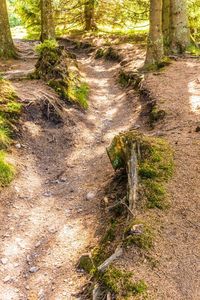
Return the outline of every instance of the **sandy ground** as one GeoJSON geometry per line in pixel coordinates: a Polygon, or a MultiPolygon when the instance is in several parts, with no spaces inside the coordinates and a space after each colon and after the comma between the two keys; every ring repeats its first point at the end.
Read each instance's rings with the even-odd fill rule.
{"type": "MultiPolygon", "coordinates": [[[[79,57],[79,65],[90,87],[89,108],[85,114],[72,107],[65,108],[65,126],[54,126],[42,118],[41,112],[33,108],[35,102],[42,98],[44,93],[50,97],[57,97],[52,90],[40,81],[24,80],[20,81],[14,80],[13,84],[22,102],[32,104],[26,108],[21,120],[22,135],[19,141],[21,148],[17,150],[13,147],[10,159],[16,166],[18,173],[12,185],[1,193],[0,225],[1,233],[0,256],[0,299],[5,300],[33,299],[60,300],[78,298],[77,294],[85,282],[85,276],[76,272],[76,264],[81,254],[88,251],[95,246],[98,240],[98,231],[101,223],[99,209],[101,188],[113,174],[105,149],[116,133],[127,128],[134,123],[134,112],[137,108],[121,89],[117,85],[114,78],[118,65],[101,61],[94,61],[90,56],[84,55],[79,57]],[[96,194],[92,200],[86,201],[86,195],[90,192],[96,194]]],[[[27,72],[33,68],[35,59],[29,45],[20,42],[19,46],[22,52],[22,59],[17,61],[7,73],[11,77],[22,71],[27,72]]]]}

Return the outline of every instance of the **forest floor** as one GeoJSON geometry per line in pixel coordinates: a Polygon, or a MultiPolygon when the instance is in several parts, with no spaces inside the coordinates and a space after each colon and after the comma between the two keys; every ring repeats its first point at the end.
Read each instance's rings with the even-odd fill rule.
{"type": "MultiPolygon", "coordinates": [[[[52,124],[43,117],[37,102],[44,97],[57,97],[55,93],[40,80],[11,80],[21,101],[25,106],[21,121],[21,134],[16,146],[11,149],[8,159],[16,165],[18,173],[13,183],[1,192],[0,215],[0,232],[1,236],[0,253],[0,300],[34,300],[38,299],[53,300],[80,299],[78,293],[86,282],[85,276],[76,270],[76,265],[81,254],[89,252],[98,243],[104,223],[104,217],[99,206],[104,196],[104,188],[112,178],[114,173],[106,153],[106,148],[117,133],[138,124],[143,132],[150,132],[140,116],[142,104],[137,94],[132,90],[121,89],[117,83],[117,74],[121,66],[116,63],[97,60],[84,52],[78,55],[79,66],[90,87],[89,108],[87,112],[83,112],[72,106],[64,109],[66,118],[63,126],[52,124]],[[88,200],[87,194],[91,192],[93,196],[88,200]]],[[[175,173],[168,187],[171,208],[166,211],[150,210],[142,215],[158,225],[154,248],[151,252],[152,261],[156,262],[153,267],[144,255],[139,255],[134,247],[125,252],[119,264],[123,267],[134,272],[136,278],[145,280],[149,286],[148,299],[169,300],[196,300],[200,298],[199,265],[200,242],[199,229],[200,212],[199,208],[200,180],[199,158],[200,154],[200,133],[195,131],[200,124],[200,64],[198,60],[190,59],[181,59],[174,62],[162,72],[146,75],[144,83],[159,102],[159,106],[167,112],[165,120],[158,124],[149,134],[161,135],[169,141],[175,152],[175,173]]],[[[17,45],[21,50],[21,59],[2,66],[9,79],[33,69],[36,61],[31,44],[19,41],[17,45]]],[[[130,60],[132,65],[138,66],[142,60],[141,49],[135,49],[130,60]]]]}

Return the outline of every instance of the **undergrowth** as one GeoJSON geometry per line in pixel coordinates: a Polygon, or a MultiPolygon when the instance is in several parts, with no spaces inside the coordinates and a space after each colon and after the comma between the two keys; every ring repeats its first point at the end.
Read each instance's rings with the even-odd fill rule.
{"type": "Polygon", "coordinates": [[[76,60],[75,55],[67,51],[54,40],[46,40],[41,44],[36,47],[36,50],[39,55],[39,58],[36,67],[35,73],[33,74],[32,78],[39,78],[43,79],[48,82],[48,85],[53,88],[62,99],[73,103],[77,104],[84,109],[88,109],[88,101],[89,87],[84,81],[79,72],[76,60]]]}
{"type": "Polygon", "coordinates": [[[13,132],[13,127],[20,115],[21,111],[21,104],[15,101],[17,97],[13,88],[9,82],[1,78],[0,81],[0,187],[8,185],[12,180],[14,176],[15,170],[14,172],[14,167],[10,164],[6,162],[6,150],[12,142],[13,132]]]}

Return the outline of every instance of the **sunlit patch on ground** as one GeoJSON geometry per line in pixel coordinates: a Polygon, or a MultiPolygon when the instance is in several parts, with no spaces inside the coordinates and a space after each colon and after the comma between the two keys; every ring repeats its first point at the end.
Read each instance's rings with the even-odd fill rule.
{"type": "Polygon", "coordinates": [[[190,81],[188,85],[189,97],[192,113],[193,112],[197,114],[200,114],[200,78],[197,79],[191,82],[190,81]]]}

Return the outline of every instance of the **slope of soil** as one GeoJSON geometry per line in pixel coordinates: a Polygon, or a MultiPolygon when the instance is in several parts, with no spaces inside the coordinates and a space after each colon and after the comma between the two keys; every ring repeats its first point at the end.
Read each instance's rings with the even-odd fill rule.
{"type": "MultiPolygon", "coordinates": [[[[0,223],[1,236],[0,253],[0,299],[4,300],[41,299],[74,299],[85,281],[85,276],[76,272],[76,263],[83,252],[88,251],[97,243],[100,223],[99,205],[101,198],[101,189],[113,174],[105,149],[115,134],[134,124],[134,120],[137,116],[137,105],[132,103],[133,98],[128,99],[123,91],[116,85],[114,75],[119,65],[93,60],[91,56],[84,55],[79,57],[79,65],[91,89],[89,102],[90,107],[86,113],[78,111],[72,107],[64,108],[65,120],[63,125],[55,125],[45,120],[39,108],[38,103],[43,97],[57,97],[53,91],[40,81],[23,80],[19,81],[15,79],[12,81],[17,93],[25,107],[21,120],[21,137],[19,141],[20,145],[11,149],[10,159],[16,166],[18,173],[12,185],[1,192],[0,223]],[[96,195],[90,200],[86,200],[87,192],[92,192],[96,195]]],[[[34,67],[35,61],[31,44],[23,42],[17,42],[22,51],[20,60],[5,73],[13,79],[13,74],[26,74],[34,67]]]]}
{"type": "Polygon", "coordinates": [[[150,221],[153,226],[157,227],[155,247],[147,257],[143,255],[138,256],[133,249],[127,254],[123,261],[122,265],[130,270],[134,270],[134,274],[145,279],[149,286],[150,299],[196,300],[200,298],[199,262],[200,260],[200,237],[199,233],[200,225],[200,209],[199,205],[200,185],[200,171],[199,166],[200,158],[200,133],[196,132],[200,123],[200,83],[199,79],[200,65],[199,61],[190,59],[183,59],[172,63],[170,66],[160,73],[150,74],[145,76],[144,87],[149,90],[152,96],[157,102],[159,108],[165,110],[167,114],[166,119],[155,126],[154,130],[150,133],[165,137],[170,143],[174,149],[175,161],[175,173],[172,180],[168,186],[169,197],[171,201],[171,208],[167,211],[162,212],[156,211],[147,212],[142,216],[150,221]]]}

